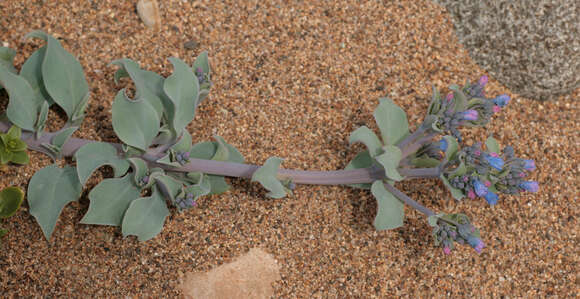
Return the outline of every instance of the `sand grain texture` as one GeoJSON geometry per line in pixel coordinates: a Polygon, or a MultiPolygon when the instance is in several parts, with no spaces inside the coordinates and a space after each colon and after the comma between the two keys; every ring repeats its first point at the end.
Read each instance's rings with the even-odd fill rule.
{"type": "MultiPolygon", "coordinates": [[[[0,253],[0,292],[6,297],[53,297],[112,298],[139,297],[172,298],[184,295],[179,286],[187,272],[203,273],[234,261],[252,248],[261,248],[279,262],[280,279],[273,283],[274,298],[385,298],[399,296],[418,298],[549,297],[569,298],[578,295],[578,214],[580,129],[578,99],[580,90],[542,104],[511,92],[491,77],[487,90],[488,95],[508,94],[514,99],[485,130],[464,130],[466,142],[484,141],[491,132],[501,145],[511,144],[519,157],[536,160],[537,168],[530,178],[540,181],[540,193],[504,197],[492,208],[482,199],[455,202],[439,180],[425,180],[396,183],[405,193],[436,211],[467,213],[481,230],[486,247],[481,255],[463,246],[447,257],[434,244],[424,216],[406,207],[405,226],[392,231],[376,232],[372,225],[377,206],[370,192],[339,186],[298,186],[292,198],[268,199],[260,185],[239,179],[227,179],[233,187],[227,193],[202,200],[197,208],[180,214],[173,208],[160,235],[142,244],[133,237],[123,238],[120,228],[79,224],[89,205],[86,189],[81,199],[64,207],[51,239],[47,242],[25,203],[18,213],[1,224],[11,231],[2,241],[0,253]]],[[[432,84],[446,92],[447,85],[473,80],[484,74],[456,39],[448,12],[430,1],[188,1],[176,0],[158,1],[163,22],[158,32],[147,28],[136,13],[135,1],[0,1],[0,41],[17,50],[16,63],[18,70],[29,55],[43,43],[38,40],[21,41],[28,32],[39,28],[55,36],[82,63],[92,92],[85,121],[74,136],[104,141],[117,141],[111,126],[111,104],[118,89],[132,86],[126,81],[114,84],[112,60],[127,57],[139,62],[142,67],[167,76],[173,71],[168,58],[175,55],[190,64],[201,51],[208,50],[213,68],[213,90],[201,105],[189,129],[195,142],[208,141],[216,133],[240,150],[248,163],[263,163],[270,155],[284,158],[284,168],[331,170],[343,168],[363,146],[348,146],[349,133],[364,124],[376,130],[372,114],[379,97],[388,95],[407,112],[411,130],[420,123],[428,106],[432,84]]],[[[0,188],[13,185],[25,187],[35,171],[53,162],[45,156],[32,152],[30,165],[1,170],[0,188]]],[[[113,173],[106,168],[87,181],[88,189],[113,173]]],[[[6,107],[7,95],[0,91],[0,109],[6,107]]],[[[52,120],[48,129],[55,130],[64,122],[52,120]]]]}

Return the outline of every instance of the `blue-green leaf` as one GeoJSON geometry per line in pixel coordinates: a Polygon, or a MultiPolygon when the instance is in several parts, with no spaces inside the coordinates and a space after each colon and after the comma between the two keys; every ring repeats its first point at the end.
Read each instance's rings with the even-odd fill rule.
{"type": "Polygon", "coordinates": [[[8,69],[0,65],[0,83],[7,91],[9,95],[9,103],[6,110],[6,114],[10,121],[14,124],[25,130],[34,131],[36,123],[44,101],[40,95],[41,94],[35,92],[26,79],[9,71],[8,69]]]}
{"type": "MultiPolygon", "coordinates": [[[[349,163],[345,168],[345,170],[358,169],[363,168],[367,168],[372,166],[374,162],[373,158],[370,155],[368,151],[363,151],[359,153],[349,162],[349,163]]],[[[372,187],[370,183],[364,183],[362,184],[349,184],[348,186],[352,187],[357,188],[368,190],[372,187]]]]}
{"type": "Polygon", "coordinates": [[[169,215],[169,211],[164,200],[159,191],[154,187],[151,196],[138,198],[131,202],[123,218],[122,227],[123,236],[133,235],[137,236],[139,241],[146,241],[154,237],[161,232],[164,224],[165,218],[169,215]]]}
{"type": "Polygon", "coordinates": [[[101,181],[98,185],[93,188],[89,194],[90,203],[88,211],[82,219],[80,223],[89,224],[121,226],[125,212],[132,201],[140,197],[140,190],[132,181],[133,174],[128,174],[121,178],[112,178],[101,181]]]}
{"type": "Polygon", "coordinates": [[[212,158],[212,160],[219,161],[229,161],[229,150],[224,139],[221,136],[215,135],[214,138],[217,142],[217,144],[215,143],[217,146],[215,153],[212,158]]]}
{"type": "Polygon", "coordinates": [[[80,183],[84,185],[93,172],[100,167],[107,164],[113,168],[115,177],[118,177],[125,174],[129,167],[129,162],[125,159],[119,157],[118,152],[112,145],[102,142],[92,142],[86,144],[76,151],[75,156],[77,167],[77,171],[80,183]]]}
{"type": "Polygon", "coordinates": [[[465,110],[467,106],[467,97],[465,94],[458,85],[454,84],[453,84],[449,86],[449,89],[453,91],[454,98],[453,99],[455,106],[454,110],[460,112],[465,110]]]}
{"type": "Polygon", "coordinates": [[[152,179],[154,179],[157,187],[162,195],[174,202],[175,198],[183,188],[183,184],[175,179],[169,176],[160,173],[160,174],[156,175],[152,175],[152,179]]]}
{"type": "Polygon", "coordinates": [[[55,165],[51,165],[37,171],[30,180],[27,194],[27,198],[30,208],[30,214],[34,216],[41,227],[45,237],[49,239],[55,227],[58,218],[65,205],[78,199],[82,190],[82,186],[79,181],[75,169],[71,167],[60,168],[55,165]]]}
{"type": "Polygon", "coordinates": [[[251,180],[252,182],[257,181],[265,188],[271,192],[265,194],[269,197],[274,198],[281,198],[286,196],[286,191],[282,183],[277,177],[277,173],[280,165],[283,160],[277,157],[271,157],[267,159],[264,165],[254,172],[251,180]]]}
{"type": "Polygon", "coordinates": [[[402,152],[397,146],[390,145],[383,147],[385,152],[374,159],[378,162],[384,167],[385,171],[387,177],[395,181],[399,181],[404,179],[399,173],[397,169],[399,165],[402,156],[402,152]]]}
{"type": "Polygon", "coordinates": [[[403,226],[404,214],[404,204],[399,200],[390,192],[386,189],[382,180],[376,180],[371,187],[371,191],[377,202],[377,214],[373,223],[376,230],[384,230],[397,228],[403,226]]]}
{"type": "Polygon", "coordinates": [[[160,120],[154,107],[147,101],[141,100],[132,101],[126,96],[124,88],[118,92],[112,106],[112,118],[113,128],[118,137],[125,143],[142,150],[146,150],[152,142],[160,128],[160,120]]]}
{"type": "Polygon", "coordinates": [[[176,134],[182,131],[194,118],[196,103],[198,99],[199,85],[198,81],[189,66],[179,59],[173,57],[169,59],[174,67],[174,73],[164,81],[163,89],[165,93],[170,101],[163,101],[169,122],[176,134]]]}
{"type": "Polygon", "coordinates": [[[204,174],[205,179],[209,182],[210,186],[210,193],[208,194],[220,194],[225,192],[229,190],[230,187],[225,180],[225,177],[221,176],[214,175],[210,175],[206,174],[205,176],[204,174]]]}
{"type": "Polygon", "coordinates": [[[22,66],[20,72],[20,76],[24,77],[35,91],[42,95],[49,105],[53,105],[54,101],[50,96],[44,84],[42,77],[42,64],[45,56],[46,50],[46,45],[33,52],[22,66]]]}
{"type": "Polygon", "coordinates": [[[141,69],[137,63],[129,59],[124,58],[112,62],[112,64],[122,67],[114,74],[116,84],[120,78],[128,76],[134,81],[136,92],[135,101],[143,100],[148,102],[154,109],[157,114],[158,119],[162,119],[163,111],[162,97],[165,97],[163,90],[163,86],[164,78],[161,76],[153,72],[141,69]]]}
{"type": "Polygon", "coordinates": [[[380,103],[373,114],[376,122],[380,130],[384,145],[397,145],[403,138],[409,134],[408,123],[406,113],[390,99],[386,98],[379,98],[380,103]]]}
{"type": "Polygon", "coordinates": [[[436,167],[441,163],[439,160],[423,155],[423,156],[416,158],[415,158],[411,160],[411,164],[416,167],[423,168],[427,168],[436,167]]]}
{"type": "MultiPolygon", "coordinates": [[[[144,177],[148,175],[149,171],[149,169],[146,161],[140,158],[129,158],[126,160],[128,160],[133,170],[133,181],[136,186],[143,186],[142,181],[144,177]]],[[[152,178],[149,178],[150,181],[152,181],[152,178]]],[[[158,174],[163,174],[163,172],[162,172],[158,174]]]]}
{"type": "Polygon", "coordinates": [[[84,111],[89,95],[89,87],[84,75],[82,67],[78,60],[64,49],[58,40],[47,34],[41,31],[33,31],[25,37],[34,37],[42,39],[47,42],[47,47],[42,64],[42,79],[49,95],[66,113],[69,122],[76,123],[84,117],[84,111]]]}
{"type": "Polygon", "coordinates": [[[352,144],[358,142],[365,144],[371,156],[374,157],[382,153],[382,145],[379,139],[372,130],[365,126],[362,126],[352,132],[349,139],[349,143],[352,144]]]}
{"type": "Polygon", "coordinates": [[[16,69],[14,68],[13,61],[16,54],[16,51],[10,48],[6,47],[1,47],[0,45],[0,66],[2,66],[6,68],[12,73],[16,74],[16,69]]]}
{"type": "Polygon", "coordinates": [[[64,129],[54,136],[52,137],[51,141],[51,145],[52,145],[59,150],[55,153],[57,158],[60,158],[60,153],[62,149],[62,147],[70,137],[78,128],[79,127],[69,127],[64,129]]]}
{"type": "Polygon", "coordinates": [[[495,153],[500,154],[500,148],[498,142],[492,135],[488,137],[485,143],[488,152],[492,152],[495,153]]]}

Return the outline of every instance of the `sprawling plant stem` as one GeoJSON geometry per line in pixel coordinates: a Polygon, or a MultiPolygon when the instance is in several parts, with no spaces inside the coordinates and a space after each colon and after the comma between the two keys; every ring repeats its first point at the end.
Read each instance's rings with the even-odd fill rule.
{"type": "MultiPolygon", "coordinates": [[[[280,179],[289,179],[298,184],[339,185],[370,183],[385,178],[385,171],[377,165],[372,167],[350,170],[322,171],[313,171],[280,169],[278,173],[280,179]]],[[[190,162],[180,167],[174,167],[155,162],[163,156],[168,147],[162,145],[148,151],[141,157],[152,166],[179,172],[196,172],[233,177],[251,178],[253,174],[260,166],[256,165],[198,159],[191,158],[190,162]]],[[[39,138],[35,138],[34,133],[22,132],[22,138],[27,144],[29,149],[50,154],[41,144],[48,143],[59,132],[45,133],[39,138]]],[[[399,169],[400,174],[407,178],[434,178],[440,176],[440,168],[403,168],[399,169]]],[[[435,214],[388,183],[385,188],[400,200],[428,216],[435,214]]],[[[61,153],[64,157],[73,156],[76,151],[84,145],[94,141],[70,137],[67,142],[63,145],[61,153]]],[[[11,125],[0,121],[0,131],[7,131],[11,125]]],[[[120,144],[114,143],[109,143],[121,153],[122,149],[120,144]]],[[[406,145],[413,146],[419,142],[404,141],[406,145]]],[[[411,140],[420,135],[410,135],[407,139],[411,140]]]]}
{"type": "MultiPolygon", "coordinates": [[[[385,178],[384,170],[377,166],[351,170],[321,171],[313,171],[281,169],[278,173],[281,179],[289,179],[298,184],[336,185],[366,183],[371,183],[377,180],[385,178]]],[[[165,154],[157,148],[153,148],[143,155],[142,158],[154,166],[163,168],[167,170],[181,172],[196,172],[233,177],[247,178],[251,178],[253,173],[261,166],[256,165],[198,159],[190,159],[190,162],[180,167],[173,167],[155,162],[165,154]]],[[[29,149],[45,153],[49,153],[41,144],[49,142],[59,132],[49,133],[44,133],[40,138],[36,139],[33,133],[23,131],[22,138],[27,144],[29,149]]],[[[427,178],[439,176],[439,168],[404,168],[399,170],[401,175],[411,178],[427,178]]],[[[61,152],[62,156],[73,156],[76,151],[84,145],[93,141],[84,139],[74,138],[70,138],[64,145],[61,152]]],[[[0,131],[7,131],[10,125],[4,122],[0,122],[0,131]]],[[[120,151],[121,151],[121,144],[109,143],[120,151]]]]}

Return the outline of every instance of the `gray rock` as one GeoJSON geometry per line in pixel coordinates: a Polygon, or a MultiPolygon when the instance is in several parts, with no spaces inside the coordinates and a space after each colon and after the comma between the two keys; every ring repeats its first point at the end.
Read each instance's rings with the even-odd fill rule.
{"type": "Polygon", "coordinates": [[[567,94],[580,86],[580,0],[493,0],[486,1],[474,0],[433,0],[445,7],[452,16],[455,29],[459,40],[469,52],[472,58],[495,78],[511,90],[523,96],[542,100],[546,100],[558,95],[567,94]]]}

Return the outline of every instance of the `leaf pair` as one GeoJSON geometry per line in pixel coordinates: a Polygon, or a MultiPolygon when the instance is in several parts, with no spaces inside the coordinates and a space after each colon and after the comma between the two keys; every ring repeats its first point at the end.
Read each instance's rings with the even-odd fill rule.
{"type": "MultiPolygon", "coordinates": [[[[121,77],[130,77],[135,84],[136,94],[134,99],[129,98],[124,89],[120,90],[114,100],[112,115],[113,128],[118,137],[126,144],[145,151],[152,143],[167,143],[177,139],[194,117],[196,108],[200,101],[200,87],[198,79],[191,68],[178,58],[169,58],[175,70],[168,78],[164,78],[156,73],[142,69],[133,61],[129,59],[120,59],[112,63],[121,67],[115,74],[116,83],[121,77]]],[[[209,65],[207,61],[207,53],[203,52],[196,62],[209,72],[209,65]]],[[[208,88],[204,93],[204,97],[207,96],[208,88]]]]}
{"type": "Polygon", "coordinates": [[[345,169],[354,169],[364,167],[370,167],[375,162],[383,166],[385,170],[386,177],[392,180],[399,181],[403,179],[397,170],[400,161],[402,157],[402,152],[396,145],[404,139],[409,134],[407,117],[404,111],[391,100],[387,98],[381,98],[380,103],[373,115],[381,133],[382,143],[379,139],[368,127],[364,126],[359,128],[352,133],[349,139],[349,143],[361,142],[367,146],[368,153],[360,153],[345,169]],[[369,160],[374,159],[374,161],[369,160]]]}

